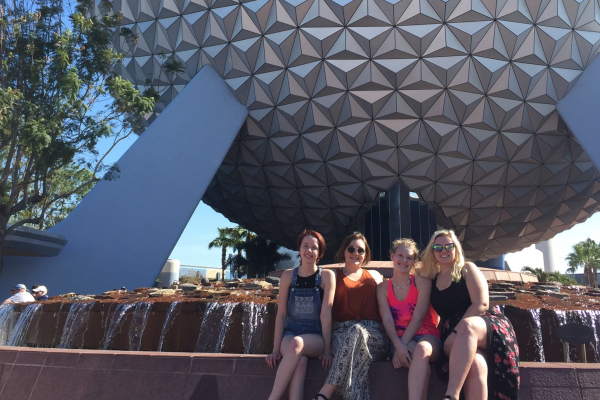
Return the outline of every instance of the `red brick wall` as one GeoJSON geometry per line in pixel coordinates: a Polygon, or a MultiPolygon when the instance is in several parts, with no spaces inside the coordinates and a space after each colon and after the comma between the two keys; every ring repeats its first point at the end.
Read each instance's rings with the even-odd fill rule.
{"type": "MultiPolygon", "coordinates": [[[[0,400],[40,399],[47,400],[61,399],[110,400],[116,399],[131,400],[239,400],[266,399],[270,391],[275,371],[267,367],[262,355],[243,355],[139,352],[126,352],[87,350],[40,349],[0,347],[0,400]]],[[[521,400],[600,400],[600,364],[523,363],[521,400]]],[[[406,370],[395,371],[389,362],[377,362],[371,367],[372,400],[403,400],[407,398],[406,388],[407,378],[406,370]]],[[[307,372],[305,397],[309,398],[316,393],[324,381],[326,373],[316,361],[312,361],[307,372]]],[[[444,385],[433,374],[430,381],[429,400],[439,400],[443,397],[444,385]]]]}

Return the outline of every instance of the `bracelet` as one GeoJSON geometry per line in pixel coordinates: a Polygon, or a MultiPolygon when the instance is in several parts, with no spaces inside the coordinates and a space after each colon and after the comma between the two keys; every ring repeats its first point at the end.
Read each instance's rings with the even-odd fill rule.
{"type": "Polygon", "coordinates": [[[454,330],[453,328],[452,333],[457,334],[457,332],[455,328],[454,330]]]}

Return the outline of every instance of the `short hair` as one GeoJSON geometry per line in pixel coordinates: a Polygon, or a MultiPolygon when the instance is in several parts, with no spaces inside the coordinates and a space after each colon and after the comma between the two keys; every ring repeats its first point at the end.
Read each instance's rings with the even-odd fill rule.
{"type": "Polygon", "coordinates": [[[323,258],[326,248],[326,242],[321,234],[313,230],[304,229],[298,237],[297,242],[297,247],[299,252],[301,247],[302,242],[306,236],[310,236],[314,237],[317,241],[319,246],[318,261],[323,258]]]}
{"type": "Polygon", "coordinates": [[[454,267],[452,273],[452,280],[456,282],[460,281],[462,274],[462,270],[466,260],[465,259],[462,246],[455,233],[453,230],[444,229],[434,232],[423,254],[421,261],[421,269],[420,271],[421,275],[430,279],[434,279],[440,271],[440,268],[433,253],[432,247],[436,239],[441,236],[449,237],[455,245],[455,250],[454,267]]]}
{"type": "Polygon", "coordinates": [[[362,240],[365,244],[365,257],[363,262],[361,266],[365,266],[370,262],[372,257],[370,248],[368,244],[367,240],[363,234],[359,232],[354,232],[343,240],[335,256],[335,261],[341,263],[345,263],[345,251],[352,241],[357,240],[362,240]]]}

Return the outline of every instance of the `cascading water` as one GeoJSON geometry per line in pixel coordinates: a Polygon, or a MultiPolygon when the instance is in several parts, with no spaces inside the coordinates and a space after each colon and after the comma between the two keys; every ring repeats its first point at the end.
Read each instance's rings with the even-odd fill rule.
{"type": "Polygon", "coordinates": [[[535,329],[532,333],[538,350],[537,350],[540,363],[541,362],[545,362],[545,357],[542,338],[542,332],[540,316],[540,309],[530,309],[529,311],[531,314],[533,321],[535,325],[535,329]]]}
{"type": "Polygon", "coordinates": [[[259,349],[260,347],[260,341],[264,324],[264,315],[266,312],[266,304],[257,304],[252,302],[250,303],[244,303],[243,308],[244,312],[243,317],[243,331],[244,353],[249,355],[254,343],[254,348],[259,349]]]}
{"type": "Polygon", "coordinates": [[[218,353],[222,350],[225,337],[229,328],[232,313],[237,303],[220,303],[212,302],[207,305],[202,321],[199,335],[195,351],[198,352],[218,353]]]}
{"type": "Polygon", "coordinates": [[[148,317],[149,312],[152,307],[152,303],[145,302],[141,302],[136,304],[133,317],[129,329],[129,351],[139,351],[141,347],[141,343],[144,331],[147,323],[148,317]]]}
{"type": "Polygon", "coordinates": [[[181,303],[175,301],[175,302],[171,303],[166,315],[161,332],[160,339],[159,338],[158,352],[162,351],[163,344],[165,336],[170,328],[173,324],[173,321],[176,315],[179,313],[180,309],[177,306],[181,303]]]}
{"type": "Polygon", "coordinates": [[[6,345],[8,341],[12,334],[13,329],[15,324],[17,315],[14,310],[15,306],[12,304],[8,304],[4,305],[0,305],[0,345],[6,345]]]}
{"type": "MultiPolygon", "coordinates": [[[[80,332],[81,328],[85,326],[87,330],[87,323],[89,319],[89,313],[90,311],[96,303],[94,302],[88,303],[72,303],[63,328],[58,348],[70,349],[74,348],[74,343],[78,333],[80,332]]],[[[60,309],[62,311],[62,305],[60,309]]]]}
{"type": "Polygon", "coordinates": [[[212,328],[214,324],[212,320],[213,310],[219,308],[219,303],[215,302],[207,303],[204,313],[201,324],[198,340],[195,348],[195,352],[210,352],[210,343],[212,342],[211,338],[216,330],[212,328]]]}
{"type": "Polygon", "coordinates": [[[135,306],[135,303],[122,303],[118,304],[115,310],[112,314],[110,321],[106,330],[102,345],[102,350],[108,350],[108,348],[115,335],[120,331],[121,327],[121,323],[123,318],[129,309],[135,306]]]}
{"type": "Polygon", "coordinates": [[[32,321],[33,317],[38,310],[43,305],[39,303],[32,303],[27,306],[22,312],[10,338],[7,343],[8,346],[24,346],[27,332],[32,321]]]}
{"type": "Polygon", "coordinates": [[[234,307],[238,304],[234,303],[225,303],[222,322],[219,334],[218,340],[214,349],[214,353],[220,353],[223,347],[223,343],[227,332],[229,328],[231,317],[234,307]]]}

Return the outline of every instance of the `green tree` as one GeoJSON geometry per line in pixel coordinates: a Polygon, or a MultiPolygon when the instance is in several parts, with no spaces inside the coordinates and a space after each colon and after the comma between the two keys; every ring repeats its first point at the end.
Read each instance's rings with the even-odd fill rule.
{"type": "MultiPolygon", "coordinates": [[[[156,93],[151,91],[143,95],[129,82],[113,74],[112,69],[122,56],[109,48],[112,34],[116,34],[123,15],[108,13],[100,17],[89,16],[88,12],[94,4],[91,0],[79,0],[67,26],[64,22],[63,0],[27,0],[20,2],[0,1],[0,244],[11,230],[24,224],[45,225],[40,222],[47,215],[61,219],[64,210],[58,211],[61,200],[69,207],[103,176],[107,179],[114,179],[119,166],[106,166],[95,148],[100,139],[111,137],[115,143],[136,131],[141,131],[143,116],[152,111],[156,93]],[[77,176],[69,180],[64,171],[70,171],[77,176]]],[[[108,10],[110,5],[104,1],[99,7],[108,10]]]]}
{"type": "Polygon", "coordinates": [[[264,277],[271,271],[275,269],[275,264],[281,261],[290,260],[290,255],[277,252],[281,246],[274,242],[256,236],[243,244],[243,249],[246,256],[236,256],[231,262],[238,267],[238,269],[242,274],[246,274],[248,278],[264,277]]]}
{"type": "Polygon", "coordinates": [[[228,228],[218,228],[219,236],[214,239],[209,243],[208,248],[211,249],[215,247],[221,248],[222,252],[222,280],[224,280],[225,275],[225,271],[227,267],[226,257],[227,255],[227,248],[233,248],[238,245],[239,241],[232,237],[232,228],[226,227],[228,228]]]}
{"type": "Polygon", "coordinates": [[[548,282],[549,280],[549,274],[541,269],[542,268],[535,268],[527,266],[526,266],[522,268],[522,272],[528,272],[536,276],[539,282],[548,282]]]}
{"type": "Polygon", "coordinates": [[[565,259],[568,263],[567,273],[575,273],[579,267],[583,267],[584,271],[584,285],[598,288],[597,277],[597,271],[600,266],[600,245],[593,240],[589,238],[584,241],[575,244],[572,248],[573,251],[567,255],[565,259]]]}

